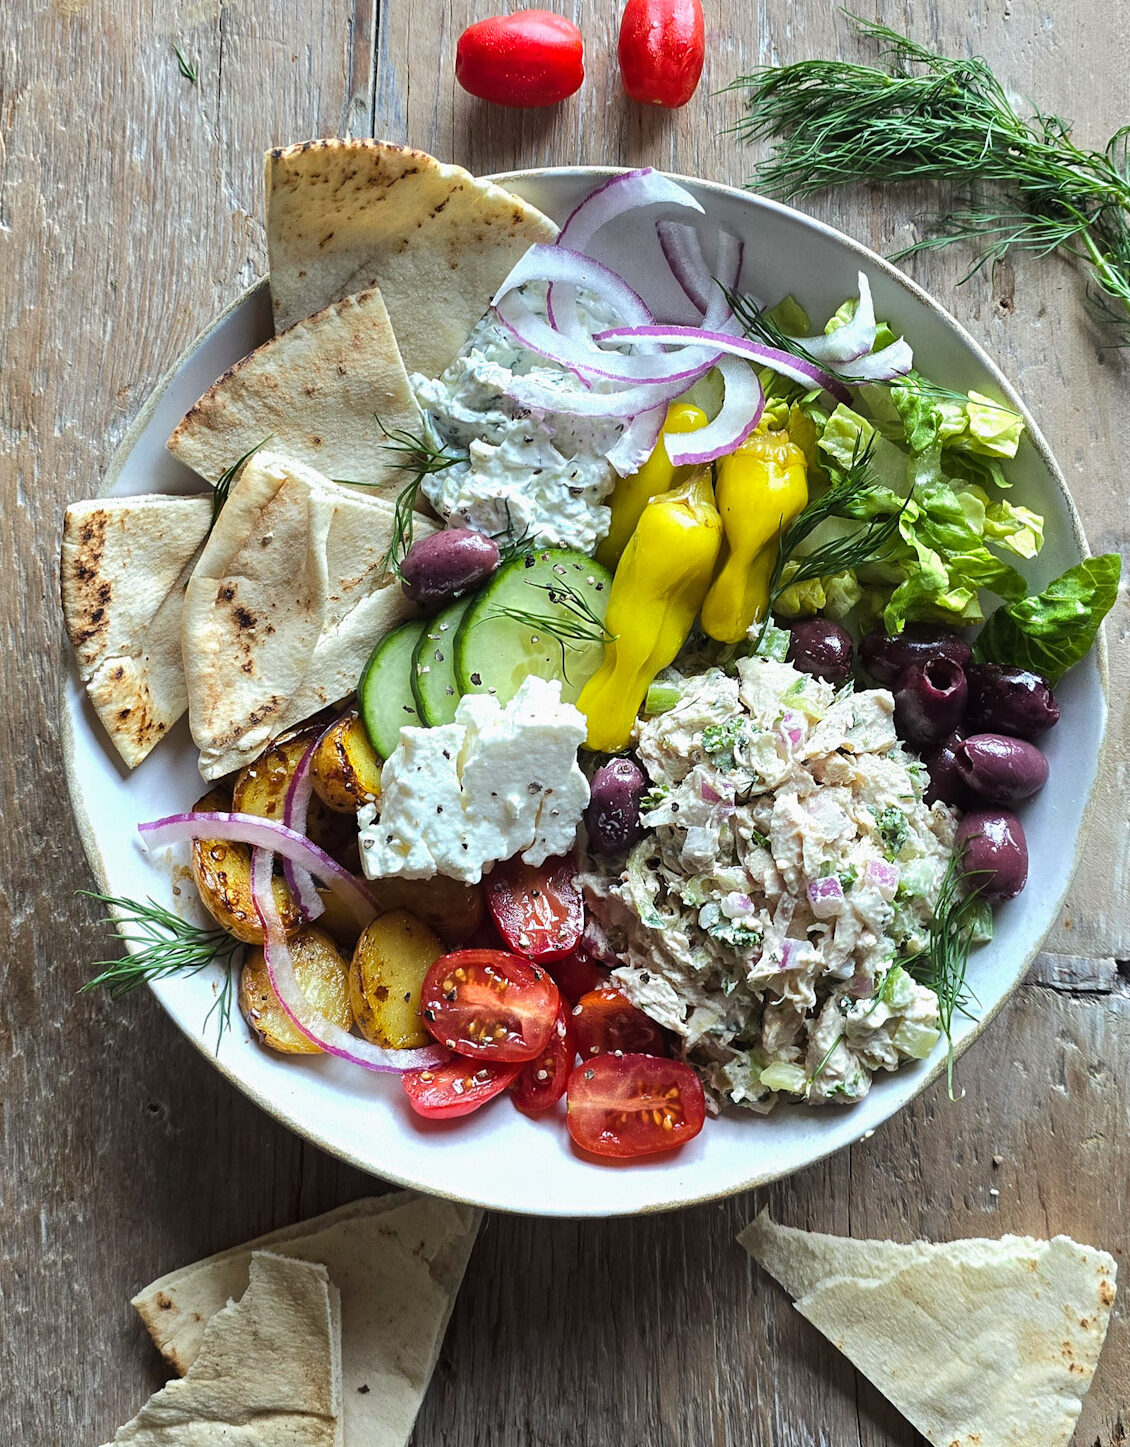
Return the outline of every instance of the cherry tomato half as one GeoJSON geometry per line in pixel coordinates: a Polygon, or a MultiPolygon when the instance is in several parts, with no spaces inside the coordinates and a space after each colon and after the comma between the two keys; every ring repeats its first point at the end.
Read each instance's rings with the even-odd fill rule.
{"type": "Polygon", "coordinates": [[[583,995],[574,1008],[571,1022],[581,1059],[618,1052],[664,1057],[668,1053],[665,1035],[661,1027],[615,988],[603,987],[583,995]]]}
{"type": "Polygon", "coordinates": [[[571,1137],[580,1148],[597,1155],[626,1158],[658,1153],[680,1146],[698,1134],[705,1120],[705,1100],[702,1085],[693,1071],[681,1062],[640,1054],[603,1055],[581,1063],[571,1072],[567,1087],[567,1122],[571,1137]]]}
{"type": "Polygon", "coordinates": [[[583,39],[577,26],[565,18],[544,10],[532,9],[483,20],[467,28],[457,41],[455,74],[459,84],[473,96],[504,106],[529,108],[554,105],[578,90],[584,80],[583,39]]]}
{"type": "Polygon", "coordinates": [[[516,953],[541,961],[563,956],[576,948],[584,927],[583,901],[576,882],[576,871],[569,861],[561,858],[548,860],[540,867],[533,866],[516,857],[495,865],[485,880],[486,898],[491,915],[507,946],[516,953]]]}
{"type": "Polygon", "coordinates": [[[454,1057],[446,1063],[425,1069],[407,1072],[401,1076],[401,1083],[413,1110],[423,1117],[434,1119],[450,1119],[469,1114],[505,1090],[515,1079],[523,1067],[519,1064],[493,1064],[454,1057]]]}
{"type": "Polygon", "coordinates": [[[641,103],[677,108],[687,104],[698,86],[704,62],[704,20],[700,0],[628,0],[622,18],[619,36],[618,55],[624,88],[631,99],[641,103]]]}
{"type": "Polygon", "coordinates": [[[585,994],[598,989],[607,982],[608,970],[597,964],[582,946],[575,950],[562,958],[546,962],[546,968],[554,979],[562,996],[571,1005],[575,1005],[585,994]]]}
{"type": "Polygon", "coordinates": [[[565,1093],[568,1079],[577,1055],[576,1044],[572,1033],[567,1006],[562,1001],[546,1047],[539,1056],[523,1065],[512,1089],[514,1102],[518,1109],[530,1113],[541,1112],[553,1106],[565,1093]]]}
{"type": "Polygon", "coordinates": [[[561,999],[554,981],[538,966],[511,953],[486,949],[468,949],[441,956],[428,970],[421,990],[421,1011],[425,1026],[437,1041],[458,1054],[493,1061],[526,1061],[538,1056],[547,1044],[561,999]]]}

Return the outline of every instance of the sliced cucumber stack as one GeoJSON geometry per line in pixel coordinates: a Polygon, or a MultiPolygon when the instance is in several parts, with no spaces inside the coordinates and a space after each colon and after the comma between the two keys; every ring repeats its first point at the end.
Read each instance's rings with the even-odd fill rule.
{"type": "Polygon", "coordinates": [[[563,700],[573,702],[602,661],[606,638],[602,627],[612,580],[610,572],[585,554],[569,549],[551,548],[518,555],[502,566],[466,610],[455,643],[455,682],[460,693],[490,693],[506,704],[528,675],[561,680],[563,700]]]}
{"type": "Polygon", "coordinates": [[[452,723],[461,693],[456,680],[455,661],[455,640],[459,626],[473,598],[460,598],[429,621],[419,636],[412,656],[410,673],[411,687],[421,721],[429,727],[452,723]]]}
{"type": "Polygon", "coordinates": [[[371,743],[382,760],[387,759],[398,745],[400,729],[405,726],[420,726],[421,720],[410,683],[414,653],[428,620],[415,618],[399,626],[378,642],[362,674],[357,690],[361,717],[371,743]]]}

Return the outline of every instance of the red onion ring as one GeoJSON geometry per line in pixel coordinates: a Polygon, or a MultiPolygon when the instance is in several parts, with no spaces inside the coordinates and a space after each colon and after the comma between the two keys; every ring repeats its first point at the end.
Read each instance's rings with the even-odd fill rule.
{"type": "Polygon", "coordinates": [[[605,456],[619,476],[624,477],[637,472],[657,446],[667,414],[667,402],[638,414],[633,418],[616,443],[605,456]]]}
{"type": "MultiPolygon", "coordinates": [[[[585,417],[634,419],[639,413],[651,410],[683,394],[691,383],[711,369],[713,358],[709,357],[686,374],[659,384],[639,384],[619,390],[603,393],[566,386],[554,386],[533,375],[513,376],[505,393],[531,412],[558,413],[585,417]]],[[[698,335],[692,328],[682,330],[698,335]]]]}
{"type": "Polygon", "coordinates": [[[841,364],[850,363],[870,352],[878,333],[871,290],[866,274],[860,271],[858,275],[859,299],[855,314],[846,324],[831,333],[809,338],[791,337],[786,339],[795,343],[817,362],[831,365],[842,371],[841,364]]]}
{"type": "Polygon", "coordinates": [[[892,380],[909,372],[913,366],[913,351],[905,339],[901,338],[878,352],[870,353],[838,368],[839,375],[852,383],[870,381],[880,382],[892,380]]]}
{"type": "Polygon", "coordinates": [[[701,312],[705,312],[710,304],[714,290],[712,277],[705,261],[696,229],[688,224],[671,220],[661,220],[655,225],[662,252],[674,277],[690,301],[701,312]]]}
{"type": "Polygon", "coordinates": [[[627,320],[634,320],[634,324],[647,324],[655,320],[652,313],[634,289],[608,268],[586,256],[558,244],[553,246],[534,245],[525,252],[502,283],[492,300],[492,306],[497,307],[502,298],[528,282],[545,282],[564,281],[581,288],[603,300],[627,320]]]}
{"type": "MultiPolygon", "coordinates": [[[[324,733],[312,738],[289,783],[283,811],[283,823],[298,834],[306,836],[309,805],[312,793],[311,764],[314,753],[324,733]]],[[[289,859],[283,859],[283,870],[288,886],[298,905],[302,918],[310,922],[319,917],[326,907],[317,892],[312,875],[289,859]]]]}
{"type": "Polygon", "coordinates": [[[732,452],[746,440],[760,421],[765,405],[765,396],[756,372],[750,364],[739,357],[725,356],[717,365],[725,385],[725,394],[722,406],[715,418],[705,427],[694,432],[664,435],[664,443],[669,459],[674,466],[707,464],[732,452]]]}

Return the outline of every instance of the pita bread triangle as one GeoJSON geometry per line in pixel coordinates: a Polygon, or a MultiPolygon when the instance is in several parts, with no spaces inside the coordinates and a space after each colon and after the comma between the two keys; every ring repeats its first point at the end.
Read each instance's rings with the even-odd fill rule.
{"type": "Polygon", "coordinates": [[[380,292],[375,287],[330,305],[265,343],[226,372],[189,411],[168,440],[167,449],[213,484],[239,459],[264,444],[331,477],[369,485],[385,495],[395,495],[406,481],[393,453],[384,447],[384,430],[420,434],[421,419],[380,292]]]}
{"type": "Polygon", "coordinates": [[[79,501],[66,510],[61,553],[61,591],[65,623],[87,693],[112,743],[130,769],[140,763],[183,714],[188,701],[181,659],[182,607],[187,576],[212,522],[212,495],[191,497],[147,495],[79,501]]]}
{"type": "Polygon", "coordinates": [[[797,1298],[793,1304],[937,1447],[1065,1447],[1072,1435],[1105,1338],[1114,1297],[1116,1265],[1111,1255],[1058,1235],[1051,1242],[1016,1236],[945,1243],[860,1241],[777,1226],[764,1211],[737,1239],[797,1298]]]}
{"type": "Polygon", "coordinates": [[[258,1251],[249,1259],[247,1277],[239,1300],[222,1305],[204,1327],[198,1353],[186,1377],[166,1384],[115,1436],[112,1443],[143,1447],[339,1447],[343,1442],[340,1302],[324,1265],[258,1251]]]}
{"type": "MultiPolygon", "coordinates": [[[[182,620],[182,643],[191,733],[200,751],[200,774],[211,781],[253,760],[285,730],[351,694],[375,642],[411,612],[401,587],[385,570],[384,561],[396,522],[394,506],[359,489],[339,485],[299,462],[263,449],[250,458],[239,474],[188,582],[182,620]]],[[[417,537],[435,530],[420,516],[414,521],[417,537]]]]}
{"type": "Polygon", "coordinates": [[[330,139],[305,142],[266,153],[267,233],[275,328],[281,330],[346,295],[377,285],[381,288],[407,370],[437,377],[454,358],[512,266],[531,244],[552,241],[558,228],[534,208],[502,188],[419,151],[370,139],[330,139]]]}
{"type": "Polygon", "coordinates": [[[478,1229],[482,1213],[473,1208],[409,1192],[395,1192],[361,1200],[162,1277],[140,1292],[133,1302],[159,1350],[179,1373],[187,1373],[198,1356],[207,1326],[228,1299],[244,1290],[253,1253],[265,1249],[294,1258],[324,1263],[341,1294],[344,1447],[405,1447],[432,1373],[478,1229]]]}

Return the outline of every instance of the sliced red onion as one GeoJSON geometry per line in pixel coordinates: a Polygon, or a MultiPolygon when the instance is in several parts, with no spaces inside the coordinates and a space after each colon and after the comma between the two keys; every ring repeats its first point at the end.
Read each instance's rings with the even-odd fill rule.
{"type": "Polygon", "coordinates": [[[723,797],[713,786],[708,780],[704,778],[700,782],[699,789],[700,797],[704,802],[711,803],[717,803],[721,802],[723,797]]]}
{"type": "Polygon", "coordinates": [[[799,716],[791,711],[787,711],[782,718],[780,728],[782,736],[793,749],[800,746],[804,738],[804,727],[799,721],[799,716]]]}
{"type": "MultiPolygon", "coordinates": [[[[307,836],[307,819],[312,790],[311,763],[322,734],[312,738],[288,786],[283,815],[283,823],[299,835],[307,836]]],[[[298,905],[302,918],[311,922],[324,912],[324,903],[317,892],[312,875],[289,859],[283,859],[283,870],[288,886],[298,905]]]]}
{"type": "Polygon", "coordinates": [[[747,894],[736,891],[731,891],[724,896],[721,902],[721,910],[729,919],[739,919],[748,915],[753,911],[753,902],[747,894]]]}
{"type": "Polygon", "coordinates": [[[684,376],[653,385],[639,384],[612,392],[600,393],[568,385],[555,385],[535,375],[513,376],[505,392],[527,410],[544,413],[549,412],[588,417],[635,418],[639,413],[659,407],[685,392],[691,383],[710,369],[714,362],[708,359],[684,376]]]}
{"type": "Polygon", "coordinates": [[[594,341],[627,341],[637,339],[647,339],[671,345],[706,345],[732,355],[741,356],[764,365],[805,387],[818,386],[846,404],[852,399],[846,387],[835,377],[802,358],[747,338],[685,326],[656,326],[613,328],[597,333],[594,341]]]}
{"type": "Polygon", "coordinates": [[[656,230],[664,256],[676,280],[690,301],[703,313],[708,309],[714,289],[713,280],[704,258],[697,230],[691,225],[671,220],[662,220],[657,223],[656,230]]]}
{"type": "Polygon", "coordinates": [[[839,370],[839,364],[851,362],[869,353],[874,343],[877,330],[872,295],[867,277],[861,270],[858,274],[859,299],[855,314],[846,324],[829,334],[808,338],[792,337],[787,339],[796,343],[815,361],[833,365],[839,370]]]}
{"type": "Polygon", "coordinates": [[[376,1072],[397,1073],[438,1064],[446,1058],[446,1052],[436,1046],[413,1050],[384,1049],[351,1034],[316,1010],[304,994],[295,970],[293,957],[274,898],[272,884],[273,854],[269,848],[255,848],[252,855],[251,880],[252,899],[264,933],[264,956],[271,985],[285,1013],[302,1035],[327,1053],[376,1072]]]}
{"type": "Polygon", "coordinates": [[[376,916],[375,902],[367,886],[307,838],[284,825],[255,815],[218,811],[183,813],[139,824],[138,828],[146,847],[162,847],[173,843],[203,839],[225,840],[275,852],[294,862],[331,887],[336,895],[349,907],[359,928],[363,928],[376,916]]]}
{"type": "Polygon", "coordinates": [[[898,865],[882,860],[873,860],[868,863],[864,881],[874,886],[887,901],[893,900],[901,878],[901,871],[898,865]]]}
{"type": "Polygon", "coordinates": [[[534,245],[527,250],[514,266],[492,299],[492,305],[497,307],[501,299],[526,283],[562,281],[572,284],[601,299],[633,324],[644,325],[654,320],[649,309],[637,293],[613,271],[579,252],[560,246],[534,245]]]}
{"type": "Polygon", "coordinates": [[[764,410],[765,398],[757,373],[749,363],[739,357],[725,356],[717,365],[725,386],[724,403],[716,416],[706,427],[690,433],[664,434],[664,444],[672,465],[703,465],[729,454],[746,441],[760,420],[764,410]]]}
{"type": "Polygon", "coordinates": [[[636,473],[658,445],[667,412],[667,402],[641,413],[632,419],[616,443],[605,455],[619,476],[624,477],[636,473]]]}
{"type": "Polygon", "coordinates": [[[732,233],[722,230],[719,234],[717,265],[717,284],[712,288],[709,303],[701,323],[702,329],[732,332],[738,328],[727,294],[736,290],[741,272],[745,245],[732,233]]]}
{"type": "Polygon", "coordinates": [[[913,368],[913,351],[903,337],[877,352],[871,353],[837,368],[839,376],[852,383],[889,381],[906,374],[913,368]]]}
{"type": "Polygon", "coordinates": [[[807,890],[810,905],[816,918],[825,919],[833,917],[841,913],[844,900],[844,892],[840,882],[834,875],[826,878],[809,883],[807,890]]]}

